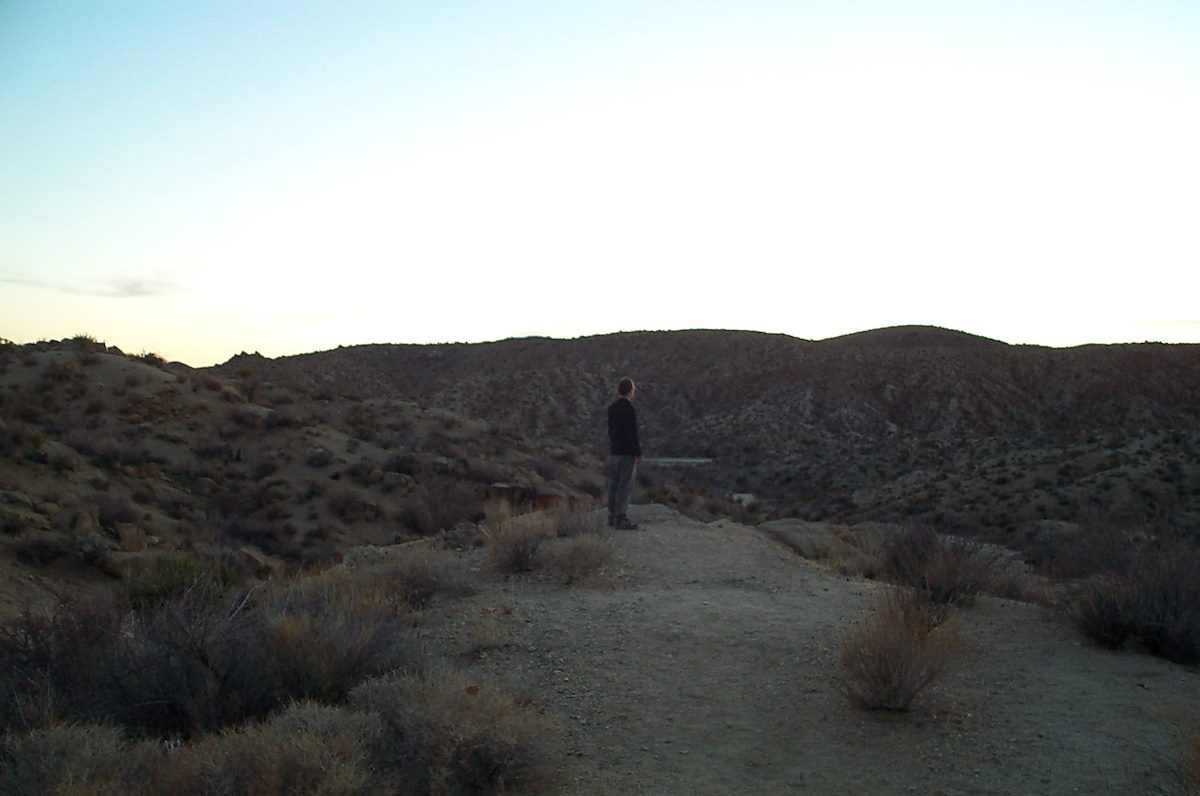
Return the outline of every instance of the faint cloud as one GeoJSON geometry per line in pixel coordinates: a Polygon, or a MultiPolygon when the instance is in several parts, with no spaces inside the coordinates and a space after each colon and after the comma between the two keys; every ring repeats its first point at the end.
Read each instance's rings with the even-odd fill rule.
{"type": "Polygon", "coordinates": [[[170,295],[182,291],[181,286],[163,280],[143,279],[111,279],[101,283],[90,285],[14,277],[0,277],[0,283],[28,286],[76,295],[82,295],[115,298],[138,298],[170,295]]]}

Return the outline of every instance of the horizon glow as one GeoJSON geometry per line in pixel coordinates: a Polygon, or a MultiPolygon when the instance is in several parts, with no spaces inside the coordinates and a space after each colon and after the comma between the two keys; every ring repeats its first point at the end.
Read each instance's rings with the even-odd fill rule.
{"type": "Polygon", "coordinates": [[[1200,234],[1200,7],[1177,2],[1008,2],[718,3],[520,2],[498,6],[453,0],[445,3],[14,3],[0,12],[0,336],[22,342],[86,333],[129,351],[150,350],[200,367],[248,350],[278,356],[364,343],[475,342],[525,336],[576,337],[620,331],[708,328],[754,330],[817,339],[893,325],[935,325],[1014,343],[1200,342],[1200,234]]]}

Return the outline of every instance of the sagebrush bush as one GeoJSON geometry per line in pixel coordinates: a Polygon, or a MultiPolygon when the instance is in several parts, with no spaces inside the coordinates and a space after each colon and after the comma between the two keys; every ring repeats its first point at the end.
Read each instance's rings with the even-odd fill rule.
{"type": "Polygon", "coordinates": [[[553,537],[554,533],[552,523],[535,521],[519,522],[514,521],[494,530],[488,528],[487,537],[487,550],[489,563],[496,571],[507,574],[514,574],[533,571],[538,565],[538,555],[544,543],[553,537]]]}
{"type": "Polygon", "coordinates": [[[841,657],[843,693],[864,708],[894,711],[907,711],[913,699],[942,673],[952,659],[957,641],[955,630],[943,624],[944,614],[910,590],[891,590],[875,603],[870,614],[851,631],[842,644],[841,657]]]}
{"type": "Polygon", "coordinates": [[[886,537],[881,547],[881,556],[886,577],[895,583],[919,590],[934,602],[963,605],[970,605],[977,595],[989,588],[1007,564],[999,550],[961,537],[941,537],[929,526],[915,525],[903,528],[886,537]]]}
{"type": "Polygon", "coordinates": [[[547,558],[547,569],[557,580],[565,585],[570,585],[583,581],[599,572],[603,566],[611,560],[615,551],[610,541],[597,535],[584,535],[562,540],[549,551],[547,558]]]}
{"type": "Polygon", "coordinates": [[[1108,578],[1087,584],[1073,602],[1072,611],[1077,624],[1086,635],[1102,646],[1113,649],[1120,648],[1133,632],[1135,604],[1134,591],[1126,578],[1108,578]]]}
{"type": "Polygon", "coordinates": [[[75,794],[93,796],[126,796],[132,793],[146,793],[143,783],[157,768],[158,754],[151,744],[126,741],[121,728],[110,725],[80,725],[55,726],[25,733],[9,733],[0,738],[0,792],[13,795],[54,794],[75,794]]]}
{"type": "Polygon", "coordinates": [[[239,594],[224,593],[210,581],[201,581],[178,596],[132,610],[102,601],[62,605],[49,616],[26,615],[0,629],[0,716],[4,729],[20,730],[47,726],[57,720],[86,721],[101,719],[119,723],[132,734],[160,738],[190,738],[268,715],[294,698],[337,702],[364,680],[410,662],[408,607],[397,597],[393,580],[383,575],[350,577],[345,574],[317,576],[239,594]]]}
{"type": "Polygon", "coordinates": [[[268,676],[279,690],[291,697],[337,702],[362,681],[405,663],[411,653],[404,605],[395,598],[390,580],[378,573],[353,575],[333,571],[284,583],[267,592],[257,610],[264,645],[268,653],[268,676]]]}
{"type": "Polygon", "coordinates": [[[95,597],[85,601],[62,601],[47,615],[27,610],[14,619],[0,626],[0,729],[18,731],[49,727],[61,716],[82,717],[87,712],[76,708],[87,699],[97,675],[97,657],[121,632],[126,610],[124,603],[105,597],[95,597]]]}
{"type": "Polygon", "coordinates": [[[381,792],[372,774],[370,755],[383,731],[382,721],[375,715],[309,703],[297,703],[260,724],[231,729],[205,737],[188,746],[176,748],[149,772],[149,793],[226,794],[293,794],[306,793],[336,796],[381,792]]]}
{"type": "Polygon", "coordinates": [[[389,785],[414,794],[487,794],[539,792],[552,784],[551,766],[557,730],[548,719],[530,707],[517,704],[513,697],[491,684],[476,680],[461,672],[441,671],[418,677],[399,675],[368,681],[351,693],[351,707],[380,716],[385,730],[375,750],[375,766],[389,785]]]}
{"type": "Polygon", "coordinates": [[[460,561],[449,552],[424,546],[413,546],[400,555],[374,570],[372,576],[379,578],[391,596],[399,603],[414,609],[424,609],[439,594],[461,595],[470,594],[472,588],[460,561]]]}
{"type": "Polygon", "coordinates": [[[1132,580],[1135,593],[1134,634],[1150,653],[1174,662],[1192,665],[1200,663],[1200,551],[1190,544],[1174,543],[1142,555],[1135,564],[1132,580]]]}
{"type": "Polygon", "coordinates": [[[1171,661],[1188,665],[1200,664],[1200,550],[1190,543],[1169,542],[1159,547],[1140,550],[1132,555],[1127,574],[1111,575],[1090,583],[1075,601],[1073,607],[1074,618],[1083,632],[1099,644],[1117,649],[1130,637],[1134,638],[1150,653],[1171,661]]]}

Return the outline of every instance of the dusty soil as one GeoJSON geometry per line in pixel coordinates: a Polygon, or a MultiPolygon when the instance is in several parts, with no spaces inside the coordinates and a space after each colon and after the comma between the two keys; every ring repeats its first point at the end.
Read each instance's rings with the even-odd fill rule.
{"type": "Polygon", "coordinates": [[[495,578],[492,586],[428,619],[425,643],[460,655],[469,667],[493,675],[562,721],[562,794],[1051,794],[1148,793],[1169,777],[1180,727],[1192,717],[1200,694],[1198,673],[1134,651],[1111,652],[1094,647],[1050,608],[991,597],[952,613],[962,642],[952,668],[916,701],[908,714],[869,713],[849,703],[837,690],[839,640],[883,585],[834,573],[802,558],[756,529],[724,521],[703,525],[658,506],[641,506],[631,512],[642,530],[612,535],[618,559],[597,582],[567,588],[527,577],[495,578]]]}

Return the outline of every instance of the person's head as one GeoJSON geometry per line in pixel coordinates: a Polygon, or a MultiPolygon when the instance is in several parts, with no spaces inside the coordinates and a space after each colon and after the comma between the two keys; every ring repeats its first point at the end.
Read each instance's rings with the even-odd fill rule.
{"type": "Polygon", "coordinates": [[[630,399],[634,396],[636,389],[634,382],[628,378],[622,378],[618,384],[618,393],[620,397],[630,399]]]}

